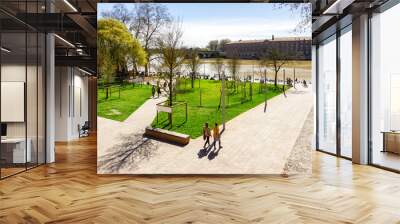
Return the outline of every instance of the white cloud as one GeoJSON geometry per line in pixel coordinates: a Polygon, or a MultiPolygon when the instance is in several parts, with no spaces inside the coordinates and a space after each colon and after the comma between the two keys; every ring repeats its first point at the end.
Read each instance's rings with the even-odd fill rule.
{"type": "Polygon", "coordinates": [[[260,20],[248,19],[231,19],[227,20],[220,20],[213,22],[209,20],[188,22],[183,21],[182,24],[184,45],[189,46],[197,46],[204,47],[210,40],[226,38],[233,40],[239,40],[262,39],[270,38],[272,35],[279,36],[295,36],[292,32],[298,22],[297,20],[286,20],[282,21],[261,19],[260,20]]]}

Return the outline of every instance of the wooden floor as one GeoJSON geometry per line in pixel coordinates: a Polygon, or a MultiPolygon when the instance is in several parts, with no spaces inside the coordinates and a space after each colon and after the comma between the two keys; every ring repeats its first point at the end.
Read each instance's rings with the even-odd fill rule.
{"type": "Polygon", "coordinates": [[[352,165],[349,161],[316,152],[313,159],[313,173],[311,177],[292,176],[288,178],[279,176],[102,176],[96,175],[96,138],[90,137],[78,142],[67,144],[58,144],[55,164],[40,167],[0,181],[0,223],[184,223],[393,223],[400,223],[400,175],[368,166],[352,165]]]}

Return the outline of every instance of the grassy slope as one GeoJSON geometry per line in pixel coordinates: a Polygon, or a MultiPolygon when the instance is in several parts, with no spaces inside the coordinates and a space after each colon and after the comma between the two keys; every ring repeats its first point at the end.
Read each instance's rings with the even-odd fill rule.
{"type": "MultiPolygon", "coordinates": [[[[200,99],[199,95],[198,80],[197,80],[193,91],[188,84],[185,93],[177,93],[177,101],[184,101],[188,103],[188,119],[185,123],[185,110],[183,106],[177,107],[174,112],[173,117],[173,125],[170,130],[188,134],[193,138],[201,136],[204,123],[207,122],[213,126],[214,122],[221,123],[221,112],[218,107],[220,96],[220,87],[221,85],[219,81],[201,80],[202,100],[202,107],[199,106],[200,99]]],[[[239,93],[230,95],[228,105],[228,96],[225,101],[227,106],[225,116],[225,120],[227,121],[248,110],[264,102],[264,94],[259,92],[259,84],[257,83],[253,84],[253,98],[251,102],[249,99],[250,86],[247,82],[247,101],[241,103],[242,93],[242,89],[240,88],[239,93]]],[[[156,120],[153,121],[153,126],[161,128],[170,128],[165,126],[168,124],[167,113],[159,113],[159,124],[156,124],[156,120]]],[[[281,93],[281,89],[277,90],[274,89],[273,85],[268,85],[267,98],[269,99],[281,93]]]]}
{"type": "Polygon", "coordinates": [[[112,87],[112,95],[107,100],[105,99],[106,93],[104,89],[99,89],[98,92],[97,115],[102,117],[110,119],[119,121],[123,121],[147,100],[151,97],[151,87],[146,85],[140,86],[136,85],[134,89],[131,85],[129,85],[121,88],[121,96],[119,99],[118,87],[112,87]]]}

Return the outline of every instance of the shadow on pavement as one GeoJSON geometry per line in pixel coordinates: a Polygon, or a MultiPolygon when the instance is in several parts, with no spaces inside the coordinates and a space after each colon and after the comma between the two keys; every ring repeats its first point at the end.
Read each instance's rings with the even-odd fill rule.
{"type": "Polygon", "coordinates": [[[98,158],[98,170],[104,173],[117,173],[121,169],[127,167],[137,166],[137,163],[142,160],[151,158],[157,149],[157,146],[151,139],[144,137],[140,134],[128,134],[120,137],[122,141],[121,143],[114,146],[109,150],[110,152],[98,158]]]}

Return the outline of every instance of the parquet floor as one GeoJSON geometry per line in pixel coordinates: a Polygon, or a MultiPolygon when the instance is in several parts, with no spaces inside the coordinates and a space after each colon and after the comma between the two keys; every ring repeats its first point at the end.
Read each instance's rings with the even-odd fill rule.
{"type": "Polygon", "coordinates": [[[372,167],[353,165],[349,161],[316,152],[313,159],[313,173],[310,177],[292,176],[288,177],[276,176],[178,176],[96,176],[96,140],[94,136],[77,142],[57,145],[57,163],[40,167],[10,178],[0,181],[0,223],[172,223],[322,223],[400,223],[400,175],[372,167]]]}

